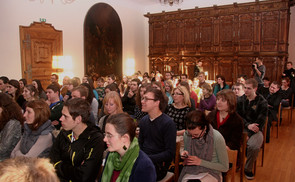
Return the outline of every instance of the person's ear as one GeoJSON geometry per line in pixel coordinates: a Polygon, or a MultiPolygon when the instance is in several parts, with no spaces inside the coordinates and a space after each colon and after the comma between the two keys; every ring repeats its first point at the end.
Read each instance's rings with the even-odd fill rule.
{"type": "Polygon", "coordinates": [[[124,134],[122,137],[124,143],[125,142],[130,141],[130,136],[128,134],[124,134]]]}
{"type": "Polygon", "coordinates": [[[75,120],[77,123],[81,123],[82,121],[82,117],[80,115],[76,117],[75,120]]]}

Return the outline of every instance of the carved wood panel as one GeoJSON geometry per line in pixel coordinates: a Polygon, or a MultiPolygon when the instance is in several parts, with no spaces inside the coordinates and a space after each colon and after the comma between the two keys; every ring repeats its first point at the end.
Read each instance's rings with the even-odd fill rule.
{"type": "Polygon", "coordinates": [[[234,16],[232,15],[228,16],[221,16],[220,19],[220,36],[219,34],[220,40],[220,52],[233,52],[234,50],[233,42],[235,34],[234,29],[234,16]]]}
{"type": "Polygon", "coordinates": [[[279,20],[279,13],[278,11],[275,11],[271,12],[263,12],[262,15],[262,27],[261,47],[261,51],[277,51],[278,45],[278,38],[279,20]]]}
{"type": "Polygon", "coordinates": [[[22,77],[27,79],[28,83],[30,83],[35,79],[39,79],[41,82],[44,89],[50,84],[50,75],[58,70],[52,68],[52,56],[61,56],[63,48],[62,47],[62,31],[55,29],[51,24],[45,23],[34,22],[29,26],[19,26],[20,34],[21,50],[22,72],[22,77]]]}
{"type": "MultiPolygon", "coordinates": [[[[205,8],[197,8],[189,10],[179,10],[174,12],[151,14],[144,15],[149,18],[150,27],[150,40],[149,55],[150,61],[154,62],[156,57],[162,56],[165,60],[163,69],[171,69],[170,63],[173,65],[178,64],[174,67],[176,73],[187,73],[191,79],[193,74],[194,61],[201,59],[203,62],[204,71],[208,71],[208,79],[215,79],[216,74],[221,74],[226,77],[227,82],[234,82],[239,74],[246,74],[251,78],[252,63],[256,56],[263,57],[267,68],[267,73],[271,80],[278,80],[281,75],[273,71],[281,72],[285,63],[288,59],[288,39],[290,15],[290,9],[287,1],[270,0],[268,1],[258,1],[254,2],[221,6],[216,6],[205,8]],[[168,62],[170,56],[175,58],[174,62],[168,62]],[[154,28],[156,24],[158,28],[154,28]]],[[[156,68],[160,68],[160,63],[158,63],[156,68]]]]}
{"type": "Polygon", "coordinates": [[[253,51],[253,47],[254,29],[254,14],[250,13],[249,14],[245,14],[239,15],[239,22],[238,33],[239,51],[253,51]]]}
{"type": "Polygon", "coordinates": [[[208,17],[210,18],[201,18],[200,21],[200,52],[213,52],[213,17],[208,17]]]}

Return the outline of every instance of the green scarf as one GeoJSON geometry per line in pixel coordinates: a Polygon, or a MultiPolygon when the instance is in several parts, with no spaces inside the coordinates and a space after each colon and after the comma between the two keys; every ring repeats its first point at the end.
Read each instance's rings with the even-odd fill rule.
{"type": "Polygon", "coordinates": [[[104,182],[108,182],[110,181],[113,174],[113,170],[121,171],[116,181],[117,182],[125,182],[129,181],[129,177],[130,177],[133,166],[139,154],[139,146],[138,141],[136,137],[135,136],[129,148],[124,155],[120,161],[120,157],[119,153],[115,152],[110,152],[102,175],[101,181],[104,182]]]}

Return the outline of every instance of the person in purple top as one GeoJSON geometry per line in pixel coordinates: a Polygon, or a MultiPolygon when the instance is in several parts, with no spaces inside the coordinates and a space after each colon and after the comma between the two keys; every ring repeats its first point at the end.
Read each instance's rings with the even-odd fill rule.
{"type": "Polygon", "coordinates": [[[216,98],[214,94],[213,93],[212,87],[208,84],[207,83],[203,84],[201,88],[202,88],[202,90],[203,94],[202,94],[199,106],[199,110],[203,111],[208,110],[206,111],[210,111],[214,110],[216,103],[216,98]]]}

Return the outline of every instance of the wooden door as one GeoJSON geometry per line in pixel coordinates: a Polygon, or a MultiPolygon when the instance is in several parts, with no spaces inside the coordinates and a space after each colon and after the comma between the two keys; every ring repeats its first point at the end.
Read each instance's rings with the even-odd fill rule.
{"type": "Polygon", "coordinates": [[[50,76],[53,72],[57,72],[57,70],[52,68],[52,56],[59,56],[63,54],[62,45],[62,31],[55,29],[51,24],[35,22],[28,26],[19,26],[20,32],[20,45],[21,51],[22,73],[22,77],[27,79],[28,83],[31,83],[33,79],[39,79],[41,82],[44,89],[50,84],[50,76]]]}

